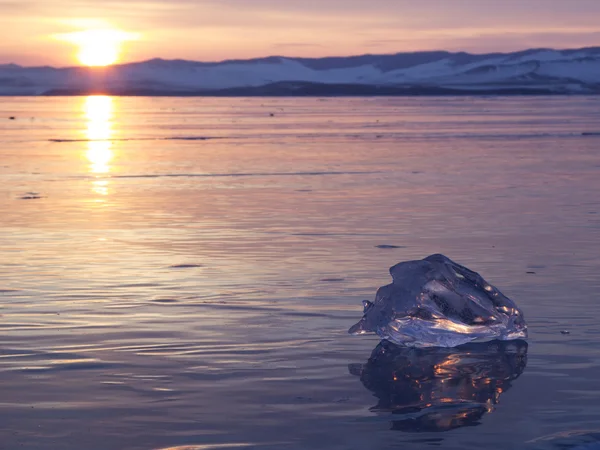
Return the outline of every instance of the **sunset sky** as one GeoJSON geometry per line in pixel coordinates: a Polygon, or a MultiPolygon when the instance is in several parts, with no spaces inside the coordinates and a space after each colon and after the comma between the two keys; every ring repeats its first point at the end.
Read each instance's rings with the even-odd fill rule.
{"type": "Polygon", "coordinates": [[[275,55],[300,56],[317,56],[396,52],[439,49],[477,52],[510,51],[534,47],[570,48],[600,45],[600,0],[168,0],[0,0],[0,23],[4,38],[0,42],[0,64],[12,62],[24,65],[78,65],[77,47],[68,34],[100,29],[118,30],[127,37],[121,45],[120,62],[136,61],[158,57],[169,59],[217,60],[275,55]]]}

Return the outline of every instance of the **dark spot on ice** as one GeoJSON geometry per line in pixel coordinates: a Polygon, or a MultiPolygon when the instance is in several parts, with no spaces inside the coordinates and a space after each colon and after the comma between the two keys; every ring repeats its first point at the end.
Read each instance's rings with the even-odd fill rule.
{"type": "Polygon", "coordinates": [[[25,200],[39,199],[43,197],[38,193],[32,192],[28,192],[21,196],[20,199],[25,200]]]}
{"type": "Polygon", "coordinates": [[[299,189],[297,190],[295,191],[297,192],[312,192],[312,189],[299,189]]]}
{"type": "Polygon", "coordinates": [[[383,244],[381,245],[377,245],[376,248],[383,249],[394,249],[407,248],[403,246],[389,245],[383,244]]]}
{"type": "Polygon", "coordinates": [[[175,303],[178,301],[175,299],[166,298],[164,299],[158,299],[150,300],[154,303],[160,303],[164,304],[175,303]]]}
{"type": "Polygon", "coordinates": [[[600,132],[584,132],[580,135],[585,136],[600,136],[600,132]]]}
{"type": "MultiPolygon", "coordinates": [[[[214,138],[203,136],[173,136],[175,137],[171,137],[163,138],[163,140],[177,140],[196,141],[202,141],[211,139],[215,139],[214,138]]],[[[134,139],[129,139],[132,140],[134,139]]]]}
{"type": "Polygon", "coordinates": [[[561,334],[566,335],[570,334],[570,331],[566,330],[562,330],[561,333],[561,334]]]}
{"type": "Polygon", "coordinates": [[[363,365],[359,363],[352,363],[348,365],[348,367],[349,373],[353,375],[358,376],[362,375],[363,369],[363,365]]]}
{"type": "Polygon", "coordinates": [[[536,272],[532,271],[528,271],[525,273],[530,274],[536,274],[536,272]]]}
{"type": "Polygon", "coordinates": [[[193,268],[197,268],[204,267],[200,264],[181,264],[177,265],[173,265],[168,268],[175,269],[182,269],[193,268]]]}
{"type": "Polygon", "coordinates": [[[274,113],[270,113],[270,117],[274,117],[276,115],[274,113]]]}
{"type": "Polygon", "coordinates": [[[341,282],[345,280],[344,278],[325,278],[320,280],[320,281],[325,282],[341,282]]]}
{"type": "Polygon", "coordinates": [[[15,116],[11,116],[10,115],[9,120],[14,120],[17,118],[15,116]]]}

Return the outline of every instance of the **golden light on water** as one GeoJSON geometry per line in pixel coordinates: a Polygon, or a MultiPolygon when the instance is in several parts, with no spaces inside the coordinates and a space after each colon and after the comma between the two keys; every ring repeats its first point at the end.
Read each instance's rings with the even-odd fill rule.
{"type": "Polygon", "coordinates": [[[79,49],[77,56],[80,63],[86,66],[95,67],[109,66],[118,62],[121,51],[124,42],[134,40],[138,38],[137,34],[125,32],[120,30],[107,28],[108,29],[91,29],[83,31],[58,35],[58,38],[76,45],[79,49]]]}
{"type": "Polygon", "coordinates": [[[96,180],[92,182],[92,190],[97,194],[105,196],[108,195],[108,181],[106,180],[96,180]]]}
{"type": "MultiPolygon", "coordinates": [[[[110,168],[109,164],[113,157],[112,144],[110,140],[113,134],[111,121],[113,114],[113,99],[108,96],[90,96],[85,99],[84,110],[87,121],[87,125],[86,136],[88,140],[88,147],[86,156],[90,163],[90,171],[96,174],[100,174],[109,172],[110,168]]],[[[102,192],[106,192],[105,188],[102,192]]]]}

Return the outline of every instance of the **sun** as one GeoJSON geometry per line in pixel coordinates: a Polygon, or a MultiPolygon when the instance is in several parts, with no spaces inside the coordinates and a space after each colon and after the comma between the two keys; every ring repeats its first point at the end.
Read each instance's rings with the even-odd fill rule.
{"type": "Polygon", "coordinates": [[[78,46],[79,50],[77,56],[79,62],[83,65],[93,67],[102,67],[111,65],[118,62],[122,47],[124,42],[136,39],[136,35],[115,29],[90,29],[84,31],[65,34],[61,35],[61,39],[68,41],[78,46]]]}
{"type": "Polygon", "coordinates": [[[117,35],[110,30],[90,30],[79,34],[79,38],[77,43],[80,47],[78,57],[81,64],[88,66],[107,66],[113,64],[118,60],[121,42],[117,35]]]}

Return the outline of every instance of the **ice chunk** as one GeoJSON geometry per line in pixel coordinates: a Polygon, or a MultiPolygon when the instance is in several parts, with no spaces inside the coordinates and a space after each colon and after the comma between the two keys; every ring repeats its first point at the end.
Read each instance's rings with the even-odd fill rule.
{"type": "Polygon", "coordinates": [[[407,432],[437,432],[478,424],[483,415],[495,409],[501,395],[511,388],[512,382],[522,374],[527,364],[527,342],[519,340],[509,342],[497,341],[467,344],[456,348],[414,348],[400,347],[384,340],[373,351],[366,364],[349,364],[350,373],[359,377],[365,387],[373,393],[379,402],[370,411],[392,413],[393,423],[392,429],[407,432]]]}
{"type": "Polygon", "coordinates": [[[422,260],[399,263],[389,269],[394,282],[378,289],[374,302],[363,301],[364,317],[350,329],[348,333],[356,335],[373,333],[398,345],[414,347],[453,347],[472,341],[523,339],[527,337],[527,326],[522,311],[496,288],[487,282],[478,274],[454,262],[445,256],[437,253],[422,260]]]}

